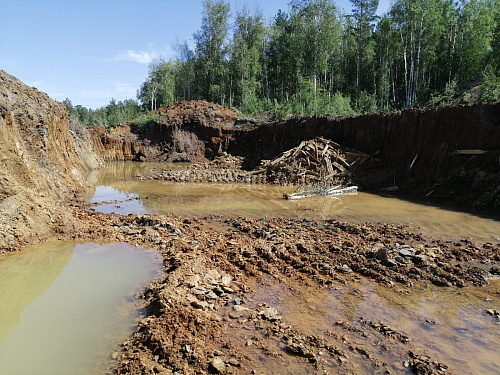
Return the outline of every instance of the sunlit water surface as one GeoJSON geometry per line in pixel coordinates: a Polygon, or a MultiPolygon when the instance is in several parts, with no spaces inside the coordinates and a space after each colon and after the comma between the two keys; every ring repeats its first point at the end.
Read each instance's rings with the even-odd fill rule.
{"type": "MultiPolygon", "coordinates": [[[[441,288],[430,285],[423,285],[410,289],[399,287],[389,289],[361,278],[361,283],[324,290],[316,287],[307,288],[300,285],[281,284],[270,281],[263,284],[256,283],[247,304],[269,303],[283,313],[284,319],[308,334],[322,334],[333,329],[338,320],[348,321],[355,327],[369,331],[369,327],[361,325],[360,318],[390,325],[397,331],[412,338],[412,347],[419,347],[434,360],[448,364],[453,374],[500,374],[500,322],[486,313],[486,309],[500,309],[500,280],[494,280],[487,287],[441,288]]],[[[362,193],[355,196],[327,197],[315,197],[294,201],[283,200],[283,193],[292,193],[294,188],[262,185],[230,184],[174,183],[136,179],[136,175],[158,172],[176,165],[129,163],[114,163],[90,176],[96,186],[94,194],[87,199],[97,204],[95,210],[125,214],[136,213],[195,215],[200,217],[212,214],[220,214],[229,216],[306,218],[311,219],[335,219],[339,221],[404,224],[426,235],[446,240],[468,239],[478,242],[490,242],[496,244],[500,242],[500,224],[497,220],[457,211],[440,208],[427,203],[414,203],[394,198],[362,193]]],[[[285,355],[279,363],[268,361],[258,351],[252,354],[252,349],[243,347],[248,356],[255,359],[254,368],[263,373],[295,374],[308,373],[297,361],[285,355]]],[[[369,351],[375,352],[393,373],[410,373],[401,363],[395,363],[382,348],[373,345],[369,351]]],[[[357,374],[371,374],[374,370],[363,361],[358,361],[353,371],[357,374]]],[[[343,369],[332,365],[331,373],[342,373],[343,369]]],[[[249,331],[249,337],[257,332],[249,331]]],[[[367,343],[360,339],[359,345],[367,343]]]]}
{"type": "Polygon", "coordinates": [[[137,325],[137,319],[144,314],[143,307],[137,297],[147,284],[157,277],[161,268],[161,259],[157,252],[121,243],[103,245],[95,244],[77,244],[70,242],[54,242],[30,247],[20,253],[3,256],[0,261],[0,374],[16,375],[105,374],[112,365],[110,359],[113,351],[118,349],[118,345],[134,332],[137,325]]]}
{"type": "Polygon", "coordinates": [[[93,203],[108,202],[95,207],[99,211],[125,214],[132,213],[146,213],[157,214],[172,213],[183,215],[207,216],[211,214],[218,214],[232,216],[245,216],[254,218],[271,217],[306,218],[319,220],[324,219],[332,219],[349,222],[392,223],[409,225],[413,229],[421,230],[424,234],[443,239],[468,239],[485,242],[500,243],[500,221],[463,212],[436,207],[427,202],[415,203],[391,197],[386,197],[361,192],[353,196],[327,197],[323,196],[313,197],[297,200],[284,200],[282,194],[294,192],[295,188],[267,185],[191,183],[177,183],[136,179],[138,174],[146,175],[166,169],[180,167],[176,164],[130,163],[110,163],[107,167],[95,172],[89,177],[96,187],[94,194],[86,198],[93,203]]]}

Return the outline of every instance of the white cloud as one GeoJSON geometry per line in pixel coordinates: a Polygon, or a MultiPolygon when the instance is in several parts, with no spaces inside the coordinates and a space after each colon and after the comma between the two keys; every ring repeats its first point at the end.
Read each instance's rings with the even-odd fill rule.
{"type": "Polygon", "coordinates": [[[116,83],[112,88],[104,89],[80,90],[79,95],[86,97],[91,97],[101,99],[105,98],[108,99],[114,98],[116,99],[129,96],[135,97],[136,93],[136,89],[131,85],[127,83],[116,83]]]}
{"type": "Polygon", "coordinates": [[[114,92],[115,92],[117,96],[121,97],[122,96],[130,96],[135,97],[137,88],[135,88],[131,85],[127,83],[117,83],[114,87],[114,92]]]}
{"type": "Polygon", "coordinates": [[[161,55],[157,52],[152,50],[146,51],[141,51],[128,50],[120,52],[117,56],[115,56],[114,60],[123,61],[128,61],[135,62],[143,64],[148,64],[154,59],[159,57],[161,55]]]}

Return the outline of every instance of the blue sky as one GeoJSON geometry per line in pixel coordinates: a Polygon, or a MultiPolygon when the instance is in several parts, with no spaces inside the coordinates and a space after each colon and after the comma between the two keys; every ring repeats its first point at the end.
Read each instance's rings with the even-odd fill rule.
{"type": "MultiPolygon", "coordinates": [[[[154,58],[161,57],[170,58],[176,55],[171,46],[176,40],[192,42],[192,35],[201,27],[202,9],[202,0],[185,0],[181,1],[159,0],[134,1],[128,0],[88,0],[84,1],[68,0],[19,0],[3,2],[0,26],[0,68],[27,84],[47,93],[51,98],[61,101],[68,97],[74,105],[80,104],[88,108],[97,108],[108,104],[111,99],[122,100],[136,97],[136,91],[148,75],[148,63],[154,58]]],[[[288,10],[288,0],[229,0],[232,12],[247,4],[256,6],[261,9],[266,19],[272,19],[279,9],[288,10]]],[[[338,7],[349,12],[350,6],[349,0],[336,0],[338,7]]],[[[379,14],[386,12],[389,7],[389,0],[380,0],[379,14]]]]}

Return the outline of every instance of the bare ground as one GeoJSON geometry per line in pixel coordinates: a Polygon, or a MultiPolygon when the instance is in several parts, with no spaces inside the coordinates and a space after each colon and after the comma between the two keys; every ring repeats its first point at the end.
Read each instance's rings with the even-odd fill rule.
{"type": "Polygon", "coordinates": [[[340,321],[330,330],[318,335],[311,335],[290,323],[275,306],[264,304],[244,304],[256,281],[270,280],[289,287],[295,283],[327,289],[339,284],[358,284],[362,275],[389,288],[400,287],[410,288],[419,283],[431,283],[441,286],[483,285],[500,273],[500,246],[487,243],[478,245],[465,240],[453,243],[426,238],[402,226],[375,224],[352,224],[335,221],[316,222],[296,219],[265,219],[229,218],[218,216],[203,218],[184,218],[172,215],[155,216],[103,214],[86,209],[86,204],[76,203],[73,208],[82,230],[60,235],[83,241],[122,241],[158,250],[164,256],[165,276],[148,287],[143,296],[147,302],[148,317],[140,322],[136,333],[125,343],[118,357],[116,374],[177,374],[229,373],[238,374],[261,373],[260,361],[265,361],[266,373],[394,373],[443,374],[448,367],[427,356],[425,351],[413,345],[412,339],[385,324],[362,319],[355,324],[340,321]],[[380,356],[381,346],[386,354],[380,356]]]}

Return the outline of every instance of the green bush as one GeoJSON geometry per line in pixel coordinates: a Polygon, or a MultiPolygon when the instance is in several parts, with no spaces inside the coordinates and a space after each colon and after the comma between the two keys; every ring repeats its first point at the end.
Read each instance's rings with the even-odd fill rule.
{"type": "Polygon", "coordinates": [[[500,78],[496,76],[492,70],[488,69],[488,70],[484,76],[482,83],[480,86],[481,90],[481,100],[487,102],[500,100],[500,78]]]}

